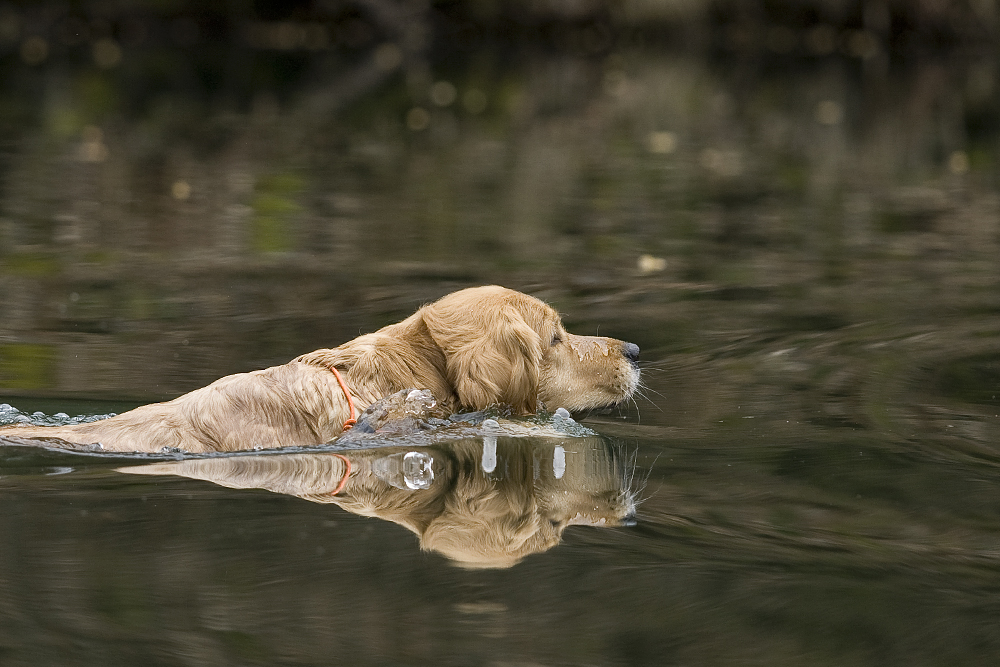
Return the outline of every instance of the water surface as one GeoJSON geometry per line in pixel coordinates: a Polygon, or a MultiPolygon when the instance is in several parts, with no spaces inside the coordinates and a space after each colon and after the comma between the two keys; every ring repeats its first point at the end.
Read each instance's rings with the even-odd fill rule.
{"type": "MultiPolygon", "coordinates": [[[[770,413],[739,402],[693,428],[681,408],[676,418],[641,403],[639,413],[589,422],[601,436],[557,441],[570,452],[585,446],[614,454],[619,483],[637,493],[637,526],[624,527],[569,526],[558,543],[511,563],[494,563],[487,570],[422,547],[415,533],[387,517],[372,518],[284,493],[222,486],[233,474],[215,472],[215,482],[178,476],[126,474],[122,467],[177,465],[176,455],[141,459],[8,447],[0,449],[4,514],[2,638],[6,665],[51,662],[190,664],[322,664],[331,653],[360,664],[691,664],[912,664],[975,663],[999,651],[996,629],[1000,493],[995,485],[997,421],[988,403],[957,403],[956,364],[977,378],[993,366],[977,357],[927,372],[947,379],[906,385],[901,396],[884,389],[867,413],[830,415],[806,401],[770,413]]],[[[497,450],[501,463],[530,448],[553,484],[552,439],[501,440],[497,450]]],[[[698,384],[706,367],[651,373],[650,389],[666,396],[698,384]]],[[[758,364],[793,363],[785,354],[760,353],[758,364]]],[[[718,387],[687,399],[706,407],[718,387]]],[[[471,446],[475,465],[482,439],[442,447],[471,446]]]]}
{"type": "MultiPolygon", "coordinates": [[[[992,3],[898,3],[768,2],[749,12],[718,2],[669,3],[678,13],[627,0],[608,12],[602,3],[227,3],[195,10],[88,3],[0,7],[0,398],[31,419],[93,417],[177,396],[230,373],[267,367],[402,319],[426,302],[468,285],[500,283],[550,301],[573,333],[610,335],[640,345],[646,389],[634,404],[587,421],[599,483],[576,483],[573,444],[539,437],[496,442],[496,478],[483,470],[482,436],[454,446],[406,443],[450,468],[434,469],[436,484],[466,473],[509,494],[502,518],[513,534],[558,499],[630,489],[638,506],[634,526],[570,526],[514,561],[475,568],[418,537],[417,521],[317,500],[299,481],[278,489],[265,464],[246,459],[262,489],[226,474],[138,475],[121,468],[176,465],[176,455],[128,457],[0,446],[0,664],[7,665],[704,665],[984,665],[1000,658],[1000,501],[996,484],[1000,452],[1000,90],[992,3]]],[[[317,462],[339,482],[332,449],[317,462]]]]}

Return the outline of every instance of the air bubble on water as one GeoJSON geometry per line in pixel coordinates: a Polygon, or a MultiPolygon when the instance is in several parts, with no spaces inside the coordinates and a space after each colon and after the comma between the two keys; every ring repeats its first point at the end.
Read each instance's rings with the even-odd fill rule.
{"type": "Polygon", "coordinates": [[[566,470],[566,450],[561,446],[557,445],[554,449],[553,460],[553,473],[556,479],[562,479],[566,470]]]}
{"type": "Polygon", "coordinates": [[[433,466],[433,458],[421,452],[413,451],[405,454],[403,458],[403,474],[404,480],[408,488],[413,489],[425,489],[430,487],[434,479],[433,466]]]}
{"type": "Polygon", "coordinates": [[[433,463],[433,458],[425,453],[417,451],[412,451],[383,457],[376,459],[373,463],[372,469],[376,477],[396,488],[410,490],[420,490],[430,488],[434,480],[433,463]]]}
{"type": "Polygon", "coordinates": [[[497,468],[497,440],[495,436],[485,436],[483,439],[483,450],[481,462],[482,470],[487,473],[491,473],[497,468]]]}

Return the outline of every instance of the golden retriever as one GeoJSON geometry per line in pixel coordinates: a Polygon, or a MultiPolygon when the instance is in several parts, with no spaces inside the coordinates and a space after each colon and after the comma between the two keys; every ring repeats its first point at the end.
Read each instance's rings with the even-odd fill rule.
{"type": "Polygon", "coordinates": [[[497,285],[462,289],[423,307],[404,320],[332,348],[313,351],[280,366],[224,377],[205,387],[166,402],[150,404],[104,420],[71,426],[15,426],[0,428],[0,437],[56,439],[76,444],[100,444],[105,450],[157,452],[170,447],[194,453],[312,445],[329,442],[341,433],[352,414],[346,392],[360,410],[382,397],[409,387],[428,389],[443,407],[453,412],[462,409],[480,410],[495,404],[507,404],[518,414],[534,414],[540,403],[552,410],[562,407],[576,414],[615,405],[629,399],[639,386],[638,346],[612,338],[579,336],[566,332],[555,310],[536,298],[497,285]]]}
{"type": "Polygon", "coordinates": [[[556,547],[568,525],[585,525],[609,527],[633,524],[636,508],[631,467],[600,437],[555,439],[503,438],[496,444],[499,466],[485,466],[484,442],[470,438],[436,446],[408,448],[382,447],[349,451],[217,457],[121,468],[121,472],[145,475],[173,475],[210,481],[223,486],[240,489],[260,488],[320,503],[333,503],[352,513],[391,521],[407,528],[419,537],[421,548],[442,554],[465,568],[507,568],[529,555],[556,547]],[[393,476],[392,460],[414,454],[422,456],[433,473],[420,488],[408,487],[393,476]]]}

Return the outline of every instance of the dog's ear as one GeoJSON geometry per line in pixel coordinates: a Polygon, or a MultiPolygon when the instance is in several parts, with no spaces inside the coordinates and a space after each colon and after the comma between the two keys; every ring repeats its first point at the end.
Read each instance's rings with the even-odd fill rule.
{"type": "Polygon", "coordinates": [[[520,414],[530,414],[536,411],[542,345],[540,337],[528,324],[517,309],[509,304],[500,304],[488,312],[480,306],[472,306],[466,309],[443,307],[438,303],[424,308],[423,318],[431,336],[445,354],[447,378],[463,406],[480,411],[493,404],[507,404],[520,414]]]}

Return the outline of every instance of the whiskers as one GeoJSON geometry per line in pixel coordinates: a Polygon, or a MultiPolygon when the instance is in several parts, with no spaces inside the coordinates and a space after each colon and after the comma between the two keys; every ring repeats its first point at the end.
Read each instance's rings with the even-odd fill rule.
{"type": "MultiPolygon", "coordinates": [[[[650,395],[654,395],[666,402],[666,396],[650,387],[645,380],[645,375],[650,371],[654,373],[664,370],[653,365],[648,366],[644,365],[640,367],[640,373],[636,382],[635,389],[628,397],[627,401],[623,402],[621,406],[626,406],[630,405],[634,407],[637,418],[637,423],[641,423],[641,409],[637,397],[644,400],[661,412],[663,412],[663,408],[650,395]]],[[[622,409],[619,415],[623,418],[628,417],[622,409]]],[[[661,363],[665,362],[652,362],[652,364],[661,363]]]]}
{"type": "Polygon", "coordinates": [[[629,516],[635,517],[640,506],[652,497],[653,493],[645,494],[652,471],[659,456],[659,452],[647,469],[640,469],[638,462],[638,448],[626,450],[625,446],[617,446],[616,451],[616,458],[620,467],[620,473],[622,481],[622,487],[618,495],[618,502],[627,508],[629,516]]]}
{"type": "MultiPolygon", "coordinates": [[[[654,394],[664,401],[667,400],[665,395],[653,389],[640,378],[635,394],[646,400],[662,412],[663,410],[661,406],[656,403],[650,396],[650,394],[654,394]]],[[[636,403],[636,407],[638,410],[638,406],[636,403]]],[[[635,402],[633,397],[633,402],[635,402]]]]}
{"type": "Polygon", "coordinates": [[[655,361],[640,360],[634,363],[644,372],[648,370],[657,371],[662,371],[676,366],[678,364],[672,359],[663,359],[655,361]]]}

